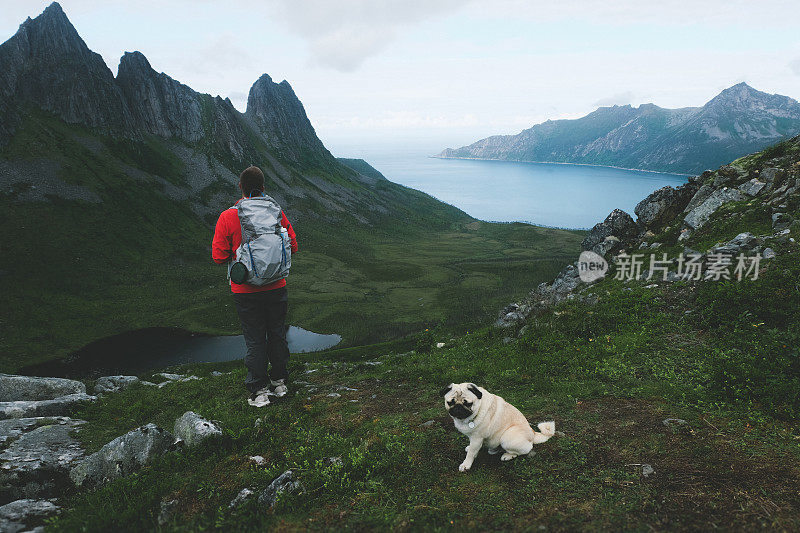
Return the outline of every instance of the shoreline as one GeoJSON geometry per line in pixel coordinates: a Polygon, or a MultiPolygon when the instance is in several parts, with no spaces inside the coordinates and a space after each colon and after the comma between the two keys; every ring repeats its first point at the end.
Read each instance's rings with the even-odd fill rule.
{"type": "Polygon", "coordinates": [[[691,177],[698,174],[690,174],[671,172],[659,171],[637,168],[629,168],[617,166],[596,164],[546,161],[519,160],[509,159],[489,158],[467,157],[456,157],[436,155],[428,156],[428,157],[438,159],[468,160],[483,161],[491,161],[521,163],[548,164],[581,166],[605,168],[611,168],[621,170],[643,172],[687,177],[691,177]]]}

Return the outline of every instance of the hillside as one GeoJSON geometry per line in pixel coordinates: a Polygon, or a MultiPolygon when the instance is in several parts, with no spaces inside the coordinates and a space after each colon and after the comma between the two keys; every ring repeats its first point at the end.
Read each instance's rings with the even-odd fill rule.
{"type": "Polygon", "coordinates": [[[295,394],[262,410],[248,409],[237,387],[244,373],[237,363],[187,366],[177,370],[196,379],[146,375],[141,378],[166,383],[160,387],[138,382],[76,410],[74,415],[87,421],[75,435],[88,454],[133,428],[153,422],[168,430],[187,409],[219,422],[222,440],[158,452],[144,469],[94,489],[78,491],[67,482],[58,503],[64,510],[48,522],[54,531],[93,529],[182,531],[187,529],[378,530],[588,530],[751,531],[755,529],[795,530],[799,529],[800,394],[800,293],[796,281],[800,273],[800,141],[798,137],[692,179],[679,189],[660,189],[637,205],[637,220],[617,210],[588,234],[582,246],[608,258],[623,252],[703,252],[762,257],[757,279],[697,281],[666,274],[666,279],[615,279],[615,266],[601,282],[581,283],[573,265],[502,312],[497,325],[454,337],[439,329],[419,334],[411,347],[366,346],[295,358],[291,364],[295,394]],[[564,434],[534,448],[535,455],[504,463],[482,450],[469,473],[457,472],[467,439],[454,429],[438,391],[441,385],[469,380],[505,397],[534,422],[552,419],[564,434]],[[734,190],[744,194],[718,204],[713,198],[734,190]],[[710,215],[696,228],[697,215],[700,208],[710,215]]]}
{"type": "Polygon", "coordinates": [[[210,240],[217,215],[238,199],[238,172],[253,163],[265,170],[268,193],[280,201],[298,234],[300,249],[289,281],[292,294],[290,322],[318,332],[343,334],[345,345],[392,339],[440,323],[463,329],[484,319],[503,300],[519,293],[520,283],[546,279],[557,271],[559,262],[577,252],[580,234],[521,226],[496,226],[475,221],[460,210],[390,181],[364,162],[354,169],[333,157],[317,136],[300,101],[287,81],[276,83],[265,73],[251,86],[246,112],[237,111],[229,100],[200,93],[154,69],[140,52],[125,53],[115,78],[100,56],[90,50],[56,2],[36,18],[24,21],[17,33],[0,46],[0,290],[3,294],[0,370],[16,370],[29,364],[62,357],[96,339],[138,328],[166,326],[213,334],[237,334],[240,326],[228,294],[224,270],[210,262],[210,240]],[[466,304],[454,307],[454,293],[466,304]]]}
{"type": "Polygon", "coordinates": [[[691,174],[714,168],[739,157],[765,148],[783,139],[800,133],[800,103],[788,97],[757,91],[743,82],[725,90],[701,107],[667,109],[650,104],[602,107],[580,119],[549,121],[536,125],[517,134],[492,136],[464,147],[444,150],[437,156],[445,158],[469,158],[545,162],[558,162],[603,165],[658,171],[691,174]]]}

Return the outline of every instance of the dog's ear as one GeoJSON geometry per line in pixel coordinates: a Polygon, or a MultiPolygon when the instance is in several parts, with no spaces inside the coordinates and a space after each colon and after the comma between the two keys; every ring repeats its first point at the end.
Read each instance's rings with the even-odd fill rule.
{"type": "Polygon", "coordinates": [[[451,382],[451,384],[447,386],[440,391],[440,394],[443,398],[452,388],[453,384],[451,382]]]}
{"type": "Polygon", "coordinates": [[[482,398],[482,394],[475,384],[470,383],[468,386],[468,390],[472,392],[478,399],[482,398]]]}

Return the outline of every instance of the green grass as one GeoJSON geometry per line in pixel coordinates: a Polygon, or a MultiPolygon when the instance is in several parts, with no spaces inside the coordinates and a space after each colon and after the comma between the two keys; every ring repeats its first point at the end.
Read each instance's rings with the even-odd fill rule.
{"type": "MultiPolygon", "coordinates": [[[[19,204],[14,193],[0,198],[0,287],[6,303],[0,311],[0,371],[13,372],[23,367],[64,356],[94,340],[137,328],[165,326],[212,334],[238,334],[240,329],[223,268],[210,260],[211,226],[193,212],[189,202],[165,198],[154,179],[134,180],[125,174],[124,165],[134,166],[179,184],[184,180],[182,163],[169,150],[169,145],[154,138],[137,141],[111,140],[43,113],[33,111],[0,156],[11,160],[45,158],[60,164],[60,176],[65,182],[83,185],[100,196],[102,203],[86,203],[45,197],[42,202],[19,204]]],[[[460,333],[490,319],[503,305],[556,274],[563,264],[578,255],[581,232],[537,228],[522,224],[503,225],[478,222],[420,192],[382,180],[377,194],[359,185],[355,191],[363,201],[380,198],[392,212],[375,215],[366,223],[343,218],[340,224],[308,213],[321,213],[327,208],[305,197],[284,206],[297,231],[301,252],[295,256],[289,282],[291,323],[321,333],[341,333],[344,347],[393,340],[437,324],[460,333]]],[[[227,189],[217,180],[200,192],[196,202],[206,205],[212,196],[227,189]]],[[[345,180],[353,171],[342,166],[337,179],[345,180]]],[[[300,186],[303,178],[293,171],[292,179],[300,186]]],[[[29,187],[21,184],[15,187],[19,193],[29,187]]]]}
{"type": "Polygon", "coordinates": [[[505,344],[507,332],[486,328],[453,338],[438,329],[419,336],[415,352],[406,345],[367,346],[291,359],[296,395],[259,411],[245,405],[241,383],[245,374],[239,363],[192,365],[182,369],[203,379],[157,389],[140,386],[106,397],[76,414],[88,421],[78,436],[92,452],[121,433],[151,421],[168,428],[187,409],[220,421],[226,434],[222,443],[165,455],[141,472],[95,490],[66,496],[64,513],[50,522],[54,530],[109,529],[132,530],[155,529],[162,500],[177,500],[176,514],[163,530],[442,530],[454,527],[470,530],[680,530],[798,529],[800,506],[797,496],[800,451],[798,337],[800,292],[786,282],[800,275],[796,252],[779,256],[759,280],[739,283],[669,284],[646,290],[643,283],[602,282],[591,289],[601,297],[595,306],[570,301],[531,320],[526,335],[505,344]],[[504,463],[482,451],[469,474],[458,473],[466,439],[454,429],[437,392],[444,383],[472,380],[505,397],[534,422],[553,419],[566,435],[535,447],[535,455],[504,463]],[[298,475],[305,492],[283,496],[273,511],[252,502],[232,511],[227,505],[244,486],[259,490],[289,467],[298,475]],[[665,418],[682,418],[688,425],[673,429],[661,424],[665,418]],[[640,471],[644,463],[652,465],[656,473],[645,478],[640,471]],[[268,462],[257,467],[247,457],[261,454],[268,462]],[[446,341],[445,349],[428,348],[430,341],[446,341]],[[212,368],[230,372],[216,378],[210,375],[212,368]]]}

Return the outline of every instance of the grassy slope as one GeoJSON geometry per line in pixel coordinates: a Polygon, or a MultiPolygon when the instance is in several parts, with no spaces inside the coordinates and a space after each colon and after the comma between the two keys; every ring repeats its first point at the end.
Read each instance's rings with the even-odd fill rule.
{"type": "MultiPolygon", "coordinates": [[[[439,329],[417,335],[413,346],[374,345],[294,358],[291,363],[296,395],[260,411],[246,407],[240,385],[245,373],[238,363],[185,367],[204,379],[158,389],[139,387],[104,399],[77,414],[89,421],[78,437],[93,451],[121,433],[151,421],[167,427],[188,408],[223,423],[225,443],[165,456],[137,475],[118,480],[101,489],[66,497],[67,511],[51,522],[56,530],[156,528],[161,501],[176,499],[178,510],[166,530],[339,529],[444,530],[455,526],[469,530],[599,530],[709,530],[800,529],[800,423],[800,301],[798,244],[785,239],[770,239],[778,258],[765,262],[757,280],[686,283],[621,282],[609,278],[588,289],[599,297],[595,306],[572,300],[529,319],[525,335],[506,343],[507,332],[486,328],[454,338],[439,329]],[[533,421],[553,419],[565,435],[536,447],[536,455],[504,463],[481,452],[470,474],[457,473],[466,440],[453,427],[436,392],[445,382],[472,380],[507,398],[533,421]],[[234,511],[227,505],[243,486],[260,490],[289,467],[296,472],[306,491],[282,497],[272,512],[253,501],[234,511]],[[664,418],[686,419],[686,426],[666,427],[664,418]],[[262,454],[268,463],[257,467],[247,457],[262,454]],[[643,477],[642,464],[650,464],[656,473],[643,477]],[[436,340],[448,343],[443,349],[430,348],[436,340]],[[230,372],[210,377],[212,368],[230,372]]],[[[764,222],[757,205],[734,205],[719,211],[690,244],[726,241],[744,229],[759,229],[764,222]]],[[[796,196],[786,210],[800,216],[796,196]]]]}
{"type": "Polygon", "coordinates": [[[151,421],[168,427],[189,408],[223,423],[225,443],[165,456],[139,474],[113,482],[104,488],[66,498],[68,510],[52,522],[56,529],[155,529],[161,500],[178,499],[177,512],[166,530],[343,529],[438,530],[455,526],[469,530],[546,529],[745,530],[768,526],[786,530],[800,529],[800,501],[796,488],[800,480],[798,335],[800,320],[797,305],[774,305],[778,298],[800,298],[787,282],[800,275],[797,251],[785,250],[757,282],[707,284],[695,289],[681,283],[646,290],[643,283],[602,282],[592,289],[601,298],[595,306],[571,301],[530,321],[526,335],[506,345],[501,331],[485,329],[452,339],[438,333],[418,336],[416,350],[398,354],[379,346],[291,360],[298,392],[287,400],[259,411],[246,406],[242,393],[243,369],[237,364],[197,365],[185,369],[204,378],[159,389],[139,387],[104,399],[77,414],[89,422],[78,436],[92,451],[122,432],[151,421]],[[467,439],[455,431],[436,391],[446,382],[472,380],[504,396],[534,421],[553,419],[566,435],[536,447],[536,455],[504,463],[482,451],[470,474],[457,473],[467,439]],[[273,513],[252,501],[236,511],[227,506],[243,486],[261,489],[287,468],[295,470],[306,492],[282,497],[273,513]],[[688,425],[672,430],[661,423],[670,416],[685,419],[688,425]],[[247,459],[253,454],[266,457],[266,466],[256,466],[247,459]],[[643,478],[640,465],[651,464],[656,474],[643,478]],[[430,349],[431,341],[448,341],[444,349],[430,349]],[[222,376],[209,376],[213,368],[231,372],[222,376]],[[329,462],[328,457],[342,457],[341,465],[329,462]],[[746,301],[749,314],[739,313],[746,301]]]}
{"type": "MultiPolygon", "coordinates": [[[[142,143],[113,142],[78,127],[67,125],[36,113],[0,155],[8,159],[46,157],[61,163],[61,176],[66,182],[86,186],[101,196],[102,204],[53,199],[38,203],[16,203],[13,194],[0,199],[0,290],[4,296],[0,319],[4,333],[0,339],[0,371],[12,372],[24,366],[65,355],[93,340],[127,330],[153,326],[176,326],[196,331],[219,334],[238,333],[238,323],[223,270],[209,259],[211,231],[184,203],[166,199],[155,181],[134,181],[121,171],[119,160],[158,174],[177,184],[183,179],[183,165],[155,138],[142,143]]],[[[397,209],[399,219],[376,219],[371,226],[351,224],[334,226],[308,217],[295,223],[302,252],[295,257],[290,282],[290,322],[315,331],[341,333],[348,345],[389,339],[438,324],[463,331],[496,312],[497,308],[537,283],[552,277],[562,263],[577,253],[581,233],[537,228],[525,225],[496,225],[477,222],[421,193],[385,181],[377,186],[389,197],[409,203],[397,209]]],[[[285,206],[289,215],[301,206],[285,206]]]]}

